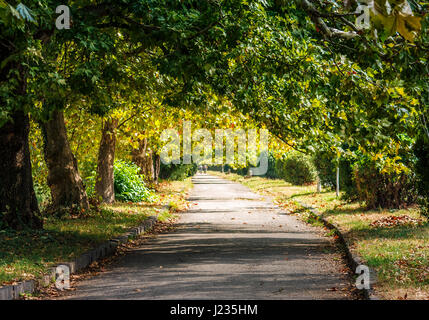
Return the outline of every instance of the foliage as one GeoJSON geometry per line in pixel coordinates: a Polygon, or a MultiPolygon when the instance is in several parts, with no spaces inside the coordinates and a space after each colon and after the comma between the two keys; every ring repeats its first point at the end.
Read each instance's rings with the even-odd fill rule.
{"type": "Polygon", "coordinates": [[[315,167],[317,171],[318,178],[319,178],[322,186],[331,190],[335,190],[336,184],[336,172],[335,157],[330,152],[324,151],[320,151],[315,153],[313,157],[313,162],[315,167]]]}
{"type": "Polygon", "coordinates": [[[51,200],[50,190],[47,184],[47,176],[48,170],[45,162],[43,150],[43,140],[41,132],[39,127],[33,122],[31,122],[30,131],[30,138],[29,136],[31,157],[33,182],[34,184],[34,189],[38,202],[41,207],[46,207],[51,200]]]}
{"type": "Polygon", "coordinates": [[[357,187],[353,177],[352,161],[348,159],[343,159],[343,157],[340,161],[340,190],[343,192],[342,197],[343,199],[353,201],[358,199],[357,191],[357,187]]]}
{"type": "Polygon", "coordinates": [[[154,194],[145,185],[143,176],[139,173],[141,169],[133,163],[119,160],[115,161],[114,168],[114,184],[115,196],[117,200],[129,202],[138,202],[143,201],[150,202],[155,200],[154,194]]]}
{"type": "Polygon", "coordinates": [[[420,197],[419,201],[421,206],[421,213],[429,219],[429,138],[426,134],[421,133],[418,137],[414,146],[414,153],[417,158],[415,169],[416,174],[417,178],[418,189],[420,197]]]}
{"type": "Polygon", "coordinates": [[[281,178],[280,177],[276,169],[276,162],[279,161],[275,157],[273,153],[274,152],[269,152],[268,157],[268,169],[266,175],[264,175],[268,178],[275,179],[281,178]]]}
{"type": "Polygon", "coordinates": [[[350,200],[355,200],[357,196],[356,191],[357,193],[356,186],[353,180],[353,174],[350,160],[342,158],[338,162],[332,152],[324,151],[317,151],[313,157],[313,162],[317,171],[317,174],[321,182],[322,186],[331,190],[335,190],[336,186],[336,173],[337,163],[339,163],[340,183],[340,189],[343,193],[342,198],[350,200]]]}
{"type": "MultiPolygon", "coordinates": [[[[153,193],[146,185],[144,181],[144,177],[140,174],[141,169],[138,166],[131,162],[120,160],[116,160],[114,164],[114,183],[115,199],[119,201],[130,202],[142,202],[140,201],[150,202],[155,201],[156,197],[153,193]]],[[[91,197],[95,197],[95,190],[96,172],[95,169],[84,179],[87,190],[87,194],[91,197]]]]}
{"type": "Polygon", "coordinates": [[[50,190],[47,184],[46,183],[40,184],[38,182],[34,182],[34,189],[36,196],[38,202],[41,207],[46,207],[49,203],[51,200],[51,195],[50,190]]]}
{"type": "MultiPolygon", "coordinates": [[[[332,149],[342,157],[346,152],[357,157],[356,150],[370,157],[375,154],[388,154],[384,151],[401,133],[414,137],[422,124],[418,121],[428,114],[428,59],[429,45],[427,1],[391,0],[389,8],[383,0],[375,0],[371,12],[371,29],[359,31],[354,24],[357,1],[311,1],[307,0],[275,1],[152,1],[130,0],[70,1],[73,23],[71,30],[57,30],[54,26],[56,1],[44,0],[22,3],[10,0],[0,0],[0,126],[10,120],[16,110],[23,110],[38,120],[43,120],[52,109],[65,109],[75,114],[104,114],[117,111],[122,120],[135,119],[134,124],[122,126],[122,139],[137,145],[140,135],[148,139],[156,154],[159,146],[159,131],[173,123],[175,110],[190,109],[200,114],[199,120],[201,125],[225,111],[218,101],[226,102],[288,145],[307,153],[322,149],[332,149]],[[152,114],[139,116],[149,103],[152,114]],[[346,151],[340,147],[345,143],[349,145],[346,151]],[[168,121],[163,122],[163,114],[168,115],[168,121]],[[164,110],[158,115],[161,104],[164,110]]],[[[94,121],[83,131],[76,130],[71,143],[85,177],[90,179],[97,142],[94,121]]],[[[40,167],[33,170],[37,183],[43,186],[45,173],[40,167]]],[[[34,159],[33,166],[41,160],[34,159]]]]}
{"type": "Polygon", "coordinates": [[[362,155],[353,165],[353,173],[359,200],[365,202],[367,209],[374,209],[379,207],[384,208],[402,208],[415,202],[416,198],[415,175],[411,170],[398,170],[398,163],[387,161],[381,164],[377,157],[372,158],[362,155]]]}
{"type": "Polygon", "coordinates": [[[196,164],[172,164],[166,165],[161,162],[160,176],[163,180],[164,179],[175,181],[182,181],[191,176],[195,175],[196,171],[197,173],[198,168],[196,164]]]}
{"type": "Polygon", "coordinates": [[[295,185],[301,185],[311,183],[315,181],[315,169],[311,161],[311,157],[297,152],[291,152],[285,156],[281,159],[277,161],[275,167],[276,171],[282,179],[295,185]]]}

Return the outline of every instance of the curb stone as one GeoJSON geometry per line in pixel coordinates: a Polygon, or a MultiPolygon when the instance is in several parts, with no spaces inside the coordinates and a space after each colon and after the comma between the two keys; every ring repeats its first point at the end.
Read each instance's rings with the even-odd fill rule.
{"type": "Polygon", "coordinates": [[[112,255],[120,244],[126,243],[130,238],[141,234],[152,229],[157,220],[157,216],[149,216],[140,226],[131,228],[124,234],[103,243],[90,251],[84,253],[72,261],[58,263],[57,266],[50,268],[50,270],[48,274],[42,276],[42,278],[37,280],[27,280],[13,285],[9,285],[0,287],[0,300],[16,300],[20,298],[21,294],[25,293],[30,294],[34,293],[39,286],[46,287],[56,279],[56,268],[61,265],[65,265],[69,267],[71,274],[83,269],[101,258],[112,255]]]}
{"type": "Polygon", "coordinates": [[[35,288],[35,284],[33,280],[27,280],[29,281],[24,281],[14,285],[5,286],[0,288],[0,300],[14,300],[19,299],[20,295],[24,293],[30,292],[34,292],[35,288]]]}
{"type": "MultiPolygon", "coordinates": [[[[302,202],[297,200],[294,200],[301,206],[308,210],[317,217],[317,219],[323,223],[327,229],[333,230],[338,237],[337,241],[338,241],[345,251],[347,262],[352,271],[355,271],[359,265],[363,265],[362,259],[358,256],[352,253],[343,235],[335,224],[331,223],[321,216],[317,209],[302,202]]],[[[377,281],[377,276],[376,271],[369,267],[370,275],[370,289],[362,289],[365,299],[370,300],[381,300],[375,294],[373,286],[377,281]]]]}

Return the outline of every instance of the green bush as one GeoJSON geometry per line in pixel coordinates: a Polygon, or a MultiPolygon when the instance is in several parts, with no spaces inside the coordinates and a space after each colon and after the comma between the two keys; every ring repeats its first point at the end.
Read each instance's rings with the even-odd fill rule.
{"type": "Polygon", "coordinates": [[[249,168],[248,166],[239,168],[236,168],[227,164],[225,164],[224,167],[224,173],[228,173],[229,171],[232,173],[237,174],[242,176],[246,176],[248,173],[249,168]]]}
{"type": "Polygon", "coordinates": [[[353,177],[353,173],[352,162],[348,160],[342,159],[340,161],[340,165],[339,169],[340,173],[340,190],[344,192],[343,193],[342,198],[348,200],[357,200],[358,195],[357,191],[357,187],[353,177]]]}
{"type": "Polygon", "coordinates": [[[86,188],[86,192],[88,197],[94,197],[95,195],[95,188],[96,176],[96,172],[95,170],[91,172],[86,176],[83,176],[82,178],[85,186],[86,188]]]}
{"type": "Polygon", "coordinates": [[[367,156],[361,155],[353,165],[353,169],[354,181],[356,185],[358,200],[366,203],[367,209],[384,208],[400,208],[415,203],[416,197],[415,176],[412,171],[402,171],[386,170],[386,166],[382,166],[376,161],[367,156]]]}
{"type": "Polygon", "coordinates": [[[415,155],[417,159],[415,166],[415,170],[417,177],[417,184],[419,196],[419,203],[421,207],[421,213],[429,219],[429,138],[422,132],[418,137],[414,146],[413,150],[415,155]]]}
{"type": "Polygon", "coordinates": [[[335,157],[331,153],[324,151],[320,151],[315,154],[313,158],[313,162],[317,172],[317,174],[323,187],[333,190],[335,190],[336,186],[336,172],[335,157]]]}
{"type": "Polygon", "coordinates": [[[291,152],[286,156],[276,162],[275,169],[281,178],[295,185],[301,185],[314,182],[316,177],[316,172],[310,157],[306,155],[299,153],[295,152],[291,152]]]}
{"type": "Polygon", "coordinates": [[[274,179],[278,179],[281,178],[279,174],[276,169],[276,164],[278,161],[274,156],[272,152],[269,152],[268,159],[268,168],[267,172],[265,176],[268,178],[274,179]]]}
{"type": "Polygon", "coordinates": [[[160,178],[170,180],[177,181],[181,181],[191,176],[195,175],[198,169],[196,164],[177,164],[179,165],[172,164],[166,165],[161,162],[160,174],[160,178]]]}
{"type": "MultiPolygon", "coordinates": [[[[120,201],[131,202],[138,202],[142,201],[149,202],[156,200],[156,196],[154,194],[146,185],[144,181],[143,176],[140,172],[140,169],[135,163],[118,160],[114,164],[114,183],[115,199],[120,201]]],[[[84,178],[87,193],[89,197],[95,196],[95,190],[96,172],[94,169],[91,174],[84,178]]]]}
{"type": "MultiPolygon", "coordinates": [[[[321,182],[322,186],[331,190],[335,190],[336,186],[336,175],[337,161],[332,153],[325,151],[319,151],[314,155],[313,160],[314,165],[317,171],[317,174],[321,182]]],[[[353,176],[352,163],[348,160],[344,159],[340,159],[339,163],[340,179],[340,190],[343,191],[343,198],[349,200],[357,200],[357,193],[356,184],[354,183],[353,176]]]]}
{"type": "Polygon", "coordinates": [[[51,200],[51,195],[49,186],[46,183],[42,184],[36,181],[34,181],[34,188],[37,200],[40,207],[42,208],[46,207],[51,200]]]}
{"type": "Polygon", "coordinates": [[[154,201],[155,197],[152,191],[146,187],[143,175],[140,174],[140,168],[135,164],[131,162],[119,161],[115,161],[114,168],[114,182],[115,198],[121,201],[134,202],[145,201],[147,202],[154,201]]]}

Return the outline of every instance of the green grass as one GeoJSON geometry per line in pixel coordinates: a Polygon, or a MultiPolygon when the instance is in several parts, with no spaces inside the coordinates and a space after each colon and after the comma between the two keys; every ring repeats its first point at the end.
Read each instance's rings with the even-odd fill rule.
{"type": "Polygon", "coordinates": [[[175,208],[179,208],[185,204],[183,199],[187,191],[191,188],[192,184],[189,179],[183,182],[162,182],[158,189],[158,193],[162,199],[157,203],[117,203],[110,205],[103,205],[99,211],[93,210],[83,217],[52,218],[46,219],[43,230],[38,231],[30,230],[26,231],[0,230],[0,285],[10,284],[24,280],[40,278],[53,265],[59,262],[70,261],[101,243],[124,233],[130,228],[141,224],[148,216],[155,215],[161,221],[165,221],[173,217],[173,213],[168,210],[162,209],[162,205],[169,202],[173,203],[175,208]]]}
{"type": "Polygon", "coordinates": [[[325,219],[338,226],[353,252],[362,257],[366,264],[377,271],[378,281],[376,289],[379,295],[385,298],[392,299],[402,298],[406,293],[408,298],[421,299],[429,299],[429,223],[420,216],[417,208],[412,208],[397,210],[366,210],[358,203],[349,203],[336,197],[335,192],[325,191],[321,193],[316,193],[316,186],[293,186],[281,180],[271,180],[259,177],[246,178],[233,174],[221,176],[241,183],[258,193],[272,197],[276,203],[299,216],[305,221],[313,224],[318,223],[298,205],[295,200],[317,207],[319,211],[325,219]],[[422,219],[422,223],[418,225],[403,225],[392,227],[374,227],[370,223],[389,216],[405,216],[417,219],[422,219]]]}
{"type": "Polygon", "coordinates": [[[17,232],[10,230],[0,231],[0,285],[28,279],[39,278],[51,266],[56,263],[71,260],[100,243],[108,240],[123,233],[128,229],[143,222],[155,210],[146,208],[137,210],[134,205],[128,207],[124,204],[110,206],[106,206],[99,212],[93,211],[83,218],[69,218],[57,219],[51,218],[46,220],[44,230],[38,231],[27,231],[17,232]]]}

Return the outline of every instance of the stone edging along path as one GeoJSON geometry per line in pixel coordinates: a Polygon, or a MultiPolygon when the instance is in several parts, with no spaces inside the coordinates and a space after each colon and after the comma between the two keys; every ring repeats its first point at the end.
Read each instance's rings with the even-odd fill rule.
{"type": "MultiPolygon", "coordinates": [[[[301,206],[310,211],[316,218],[318,220],[322,222],[326,228],[333,231],[338,238],[336,239],[344,251],[347,262],[352,271],[355,271],[359,265],[364,265],[360,257],[352,253],[346,241],[339,228],[334,224],[328,221],[319,214],[318,209],[301,202],[297,200],[293,200],[301,206]]],[[[377,282],[377,277],[376,273],[373,269],[369,268],[370,274],[370,289],[363,289],[364,297],[369,300],[379,300],[379,297],[376,296],[374,292],[373,285],[377,282]]]]}
{"type": "Polygon", "coordinates": [[[15,285],[9,285],[0,287],[0,300],[15,300],[20,298],[21,294],[28,293],[26,294],[31,294],[35,292],[39,286],[47,286],[57,278],[56,270],[57,266],[64,265],[69,267],[70,274],[72,274],[87,267],[92,263],[100,259],[114,254],[119,245],[127,242],[131,238],[139,235],[147,231],[151,230],[154,225],[157,221],[157,217],[153,216],[149,216],[140,226],[131,228],[125,233],[120,236],[107,241],[93,249],[81,255],[73,261],[59,263],[54,267],[50,268],[50,273],[37,280],[29,280],[21,282],[15,285]]]}

